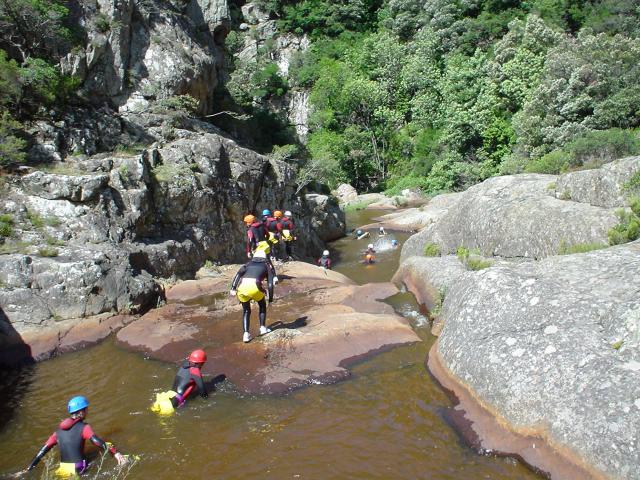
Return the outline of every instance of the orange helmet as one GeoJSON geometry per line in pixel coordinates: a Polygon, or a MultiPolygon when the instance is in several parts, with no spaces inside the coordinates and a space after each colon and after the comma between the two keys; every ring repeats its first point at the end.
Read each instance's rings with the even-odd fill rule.
{"type": "Polygon", "coordinates": [[[203,350],[199,349],[195,350],[190,354],[188,358],[189,362],[196,363],[204,363],[208,360],[206,354],[203,350]]]}
{"type": "Polygon", "coordinates": [[[254,215],[250,214],[244,217],[244,223],[249,224],[251,224],[256,221],[256,217],[254,215]]]}
{"type": "Polygon", "coordinates": [[[283,214],[281,211],[277,210],[273,212],[273,214],[275,218],[280,218],[284,215],[283,214]]]}

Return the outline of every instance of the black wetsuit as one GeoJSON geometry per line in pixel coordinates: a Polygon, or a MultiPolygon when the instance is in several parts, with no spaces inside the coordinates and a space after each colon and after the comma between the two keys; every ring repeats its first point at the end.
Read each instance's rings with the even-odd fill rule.
{"type": "Polygon", "coordinates": [[[183,401],[192,393],[198,393],[198,391],[203,398],[207,398],[208,395],[203,381],[201,372],[199,367],[186,360],[185,360],[176,374],[173,385],[172,390],[178,393],[183,401]]]}
{"type": "Polygon", "coordinates": [[[28,470],[32,470],[50,449],[57,444],[59,446],[61,463],[72,463],[76,465],[76,470],[80,473],[85,469],[87,465],[84,455],[84,445],[86,440],[90,440],[95,445],[105,450],[107,450],[114,456],[117,452],[116,448],[99,438],[93,431],[91,427],[80,418],[68,418],[60,423],[59,427],[49,438],[45,444],[34,458],[28,468],[28,470]]]}
{"type": "MultiPolygon", "coordinates": [[[[267,259],[259,258],[254,258],[238,270],[232,282],[231,289],[236,290],[242,279],[255,279],[256,284],[260,290],[264,292],[262,282],[267,279],[268,288],[267,295],[270,304],[273,299],[273,293],[275,270],[273,266],[267,259]]],[[[250,300],[245,302],[241,302],[243,307],[243,327],[245,332],[249,332],[251,309],[250,300]]],[[[266,303],[264,297],[258,302],[259,308],[259,320],[261,326],[265,326],[266,318],[266,303]]]]}

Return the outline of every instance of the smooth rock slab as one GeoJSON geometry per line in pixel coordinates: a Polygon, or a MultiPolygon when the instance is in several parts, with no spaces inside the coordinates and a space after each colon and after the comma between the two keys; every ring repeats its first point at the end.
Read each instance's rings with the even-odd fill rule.
{"type": "MultiPolygon", "coordinates": [[[[283,280],[276,288],[275,301],[268,309],[267,324],[274,330],[269,335],[255,338],[248,344],[241,343],[242,333],[241,308],[235,298],[225,297],[216,302],[198,305],[170,304],[150,312],[118,333],[117,340],[120,345],[165,361],[178,361],[195,348],[205,348],[210,359],[204,371],[213,375],[223,374],[241,390],[250,393],[281,393],[313,383],[325,383],[337,381],[349,377],[348,364],[395,346],[421,341],[406,320],[394,313],[392,308],[382,300],[397,293],[397,288],[390,283],[357,286],[347,279],[335,281],[325,277],[323,270],[295,261],[284,269],[283,280]],[[322,277],[313,278],[318,272],[322,277]]],[[[258,328],[257,308],[254,304],[251,331],[256,336],[258,328]]]]}
{"type": "Polygon", "coordinates": [[[447,293],[443,308],[444,328],[438,342],[438,350],[445,366],[487,409],[494,412],[515,431],[538,435],[554,446],[568,451],[582,463],[610,478],[640,480],[640,451],[638,444],[640,425],[640,240],[632,243],[583,254],[568,255],[509,266],[497,266],[461,277],[447,293]]]}

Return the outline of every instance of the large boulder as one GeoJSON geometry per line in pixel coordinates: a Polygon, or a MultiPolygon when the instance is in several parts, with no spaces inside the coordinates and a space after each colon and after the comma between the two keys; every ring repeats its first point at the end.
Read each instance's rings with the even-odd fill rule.
{"type": "Polygon", "coordinates": [[[306,194],[305,200],[312,213],[312,227],[322,241],[328,242],[339,239],[345,235],[346,229],[346,225],[345,214],[339,207],[334,198],[326,195],[316,194],[306,194]]]}
{"type": "Polygon", "coordinates": [[[552,175],[525,174],[491,178],[462,192],[446,211],[437,216],[434,222],[412,237],[403,245],[402,259],[415,255],[421,255],[426,244],[436,243],[443,253],[455,253],[459,246],[478,250],[486,256],[541,258],[557,254],[562,245],[608,243],[607,231],[619,222],[614,209],[598,207],[587,204],[557,199],[549,193],[558,177],[552,175]]]}
{"type": "MultiPolygon", "coordinates": [[[[242,391],[250,393],[281,393],[310,384],[331,383],[349,376],[348,366],[352,363],[394,346],[420,341],[406,320],[394,313],[392,307],[381,300],[397,293],[397,288],[389,283],[358,286],[339,274],[325,271],[312,265],[295,262],[277,271],[282,280],[276,289],[276,302],[269,306],[267,324],[274,330],[269,334],[255,339],[249,344],[242,343],[241,310],[236,299],[228,296],[225,291],[213,285],[212,279],[200,280],[183,289],[179,283],[167,295],[174,299],[173,290],[198,292],[197,282],[209,281],[200,291],[223,293],[212,301],[203,294],[196,303],[193,296],[181,295],[191,304],[173,303],[150,312],[121,330],[116,337],[119,344],[165,361],[179,361],[187,351],[196,347],[206,348],[210,361],[205,365],[205,372],[217,375],[222,373],[242,391]]],[[[257,331],[257,320],[254,313],[251,332],[257,331]]],[[[228,278],[236,271],[232,269],[221,276],[228,278]]]]}
{"type": "MultiPolygon", "coordinates": [[[[443,306],[444,328],[435,348],[445,368],[460,387],[466,389],[502,422],[517,431],[540,437],[581,463],[609,478],[640,480],[640,451],[637,446],[640,423],[640,271],[640,240],[632,243],[583,254],[547,258],[537,262],[495,266],[471,275],[460,276],[448,289],[443,306]]],[[[510,445],[501,445],[499,449],[510,452],[510,445]]]]}
{"type": "Polygon", "coordinates": [[[340,203],[346,203],[356,201],[358,194],[355,188],[348,184],[340,184],[337,188],[335,192],[336,197],[339,199],[340,203]]]}
{"type": "Polygon", "coordinates": [[[640,172],[640,157],[630,157],[609,163],[598,169],[577,171],[560,175],[555,185],[555,194],[557,198],[569,200],[607,208],[628,206],[628,198],[631,193],[625,186],[636,173],[640,172]]]}

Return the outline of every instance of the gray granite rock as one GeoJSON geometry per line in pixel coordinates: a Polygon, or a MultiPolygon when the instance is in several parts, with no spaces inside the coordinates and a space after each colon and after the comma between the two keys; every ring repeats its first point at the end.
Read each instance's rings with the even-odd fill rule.
{"type": "Polygon", "coordinates": [[[633,243],[588,253],[546,258],[540,261],[508,266],[497,266],[469,275],[462,276],[448,289],[443,308],[444,328],[438,342],[439,352],[450,371],[483,402],[503,417],[512,428],[544,436],[556,446],[570,450],[586,463],[600,470],[609,478],[640,480],[640,450],[637,445],[640,428],[640,274],[640,240],[633,243]]]}
{"type": "Polygon", "coordinates": [[[425,244],[437,243],[443,253],[455,253],[458,247],[476,248],[486,256],[541,258],[557,254],[561,245],[571,245],[589,243],[608,243],[607,231],[619,222],[614,210],[581,203],[564,201],[550,195],[550,188],[556,180],[555,175],[525,174],[492,178],[461,193],[444,212],[440,212],[430,224],[403,244],[402,259],[421,254],[425,244]]]}
{"type": "Polygon", "coordinates": [[[625,184],[630,181],[634,174],[640,173],[640,157],[630,157],[609,163],[598,169],[577,171],[560,175],[555,184],[555,194],[558,199],[569,200],[601,207],[621,207],[628,206],[628,198],[632,192],[625,188],[625,184]]]}

